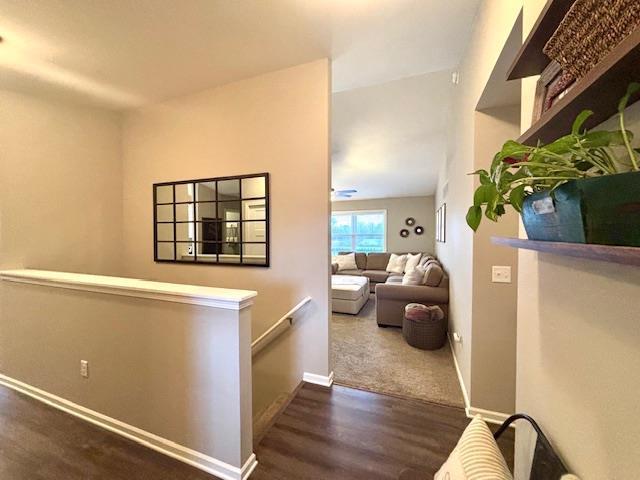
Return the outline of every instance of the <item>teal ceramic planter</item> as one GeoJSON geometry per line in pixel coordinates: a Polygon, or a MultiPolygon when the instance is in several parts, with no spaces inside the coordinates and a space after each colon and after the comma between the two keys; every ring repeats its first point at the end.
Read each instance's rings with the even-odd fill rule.
{"type": "Polygon", "coordinates": [[[530,195],[524,201],[522,217],[528,239],[533,240],[628,246],[640,246],[640,171],[572,181],[560,187],[551,195],[546,191],[530,195]]]}

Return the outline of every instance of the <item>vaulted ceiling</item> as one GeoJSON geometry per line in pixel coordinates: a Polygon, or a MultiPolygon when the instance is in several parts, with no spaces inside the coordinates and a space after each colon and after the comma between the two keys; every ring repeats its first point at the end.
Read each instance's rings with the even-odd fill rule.
{"type": "Polygon", "coordinates": [[[184,94],[324,57],[332,57],[334,92],[382,83],[409,76],[448,69],[457,64],[468,37],[468,31],[479,0],[268,0],[0,0],[0,34],[5,40],[0,46],[0,87],[46,90],[57,95],[76,96],[115,109],[126,108],[184,94]]]}

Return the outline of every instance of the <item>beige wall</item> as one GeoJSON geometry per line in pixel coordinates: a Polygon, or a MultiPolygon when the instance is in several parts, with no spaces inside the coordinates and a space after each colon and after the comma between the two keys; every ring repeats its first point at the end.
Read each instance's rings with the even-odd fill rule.
{"type": "Polygon", "coordinates": [[[122,218],[121,159],[121,141],[120,116],[100,109],[60,103],[12,92],[0,90],[0,269],[24,267],[103,274],[116,274],[120,272],[122,218]]]}
{"type": "Polygon", "coordinates": [[[433,196],[422,196],[418,197],[384,198],[379,199],[346,201],[334,201],[331,205],[332,211],[377,210],[387,210],[387,230],[386,243],[388,252],[426,252],[433,253],[435,249],[435,209],[433,196]],[[423,226],[425,230],[424,234],[420,236],[415,234],[412,227],[406,226],[405,221],[408,216],[416,219],[416,226],[423,226]],[[402,228],[410,229],[411,235],[405,239],[398,234],[402,228]]]}
{"type": "MultiPolygon", "coordinates": [[[[515,405],[516,361],[517,250],[493,245],[491,236],[517,237],[518,233],[518,214],[510,210],[496,223],[484,220],[474,236],[473,249],[473,276],[472,374],[469,394],[472,406],[508,414],[514,412],[515,405]],[[512,283],[493,283],[491,278],[493,265],[512,267],[512,283]]],[[[495,108],[476,112],[475,119],[474,169],[488,169],[495,154],[507,139],[518,137],[520,132],[520,105],[495,108]]],[[[479,181],[476,177],[475,186],[479,186],[479,181]]]]}
{"type": "MultiPolygon", "coordinates": [[[[569,467],[583,480],[637,478],[640,467],[638,448],[640,425],[635,415],[640,394],[640,381],[637,373],[640,369],[640,330],[638,326],[638,312],[640,308],[640,270],[634,267],[520,251],[519,258],[517,409],[531,414],[540,424],[569,467]]],[[[535,79],[528,81],[523,89],[523,130],[529,126],[535,79]]],[[[525,0],[525,36],[545,3],[541,0],[525,0]]],[[[518,478],[523,479],[521,469],[528,451],[524,432],[517,431],[516,461],[518,478]]],[[[640,134],[640,105],[635,104],[628,111],[630,130],[640,134]]]]}
{"type": "Polygon", "coordinates": [[[253,451],[250,408],[250,309],[232,310],[147,299],[1,281],[0,286],[0,308],[4,314],[0,326],[0,373],[100,413],[237,467],[241,467],[253,451]],[[80,377],[80,359],[89,361],[89,378],[80,377]]]}
{"type": "MultiPolygon", "coordinates": [[[[436,204],[447,203],[447,242],[436,244],[437,254],[450,275],[450,331],[460,333],[463,342],[453,345],[466,389],[471,397],[475,401],[473,377],[475,362],[472,356],[474,327],[473,316],[474,235],[465,222],[466,213],[473,200],[474,178],[467,174],[474,171],[475,115],[476,107],[520,11],[520,3],[512,0],[494,0],[482,3],[477,15],[471,41],[459,68],[460,83],[454,88],[450,122],[446,164],[440,173],[436,204]]],[[[490,408],[497,403],[471,405],[478,408],[490,408]]],[[[486,394],[479,394],[479,401],[485,402],[486,394]]],[[[500,379],[494,376],[492,385],[499,384],[500,379]]]]}
{"type": "Polygon", "coordinates": [[[329,259],[330,169],[329,150],[330,68],[327,59],[314,62],[271,73],[146,107],[127,116],[124,125],[124,257],[127,275],[176,282],[255,290],[259,293],[253,312],[253,337],[257,337],[308,294],[314,300],[290,331],[254,360],[254,414],[258,414],[279,394],[290,391],[301,381],[303,372],[329,375],[329,259]],[[271,268],[157,264],[153,260],[152,184],[158,182],[253,173],[270,172],[271,178],[271,268]]]}

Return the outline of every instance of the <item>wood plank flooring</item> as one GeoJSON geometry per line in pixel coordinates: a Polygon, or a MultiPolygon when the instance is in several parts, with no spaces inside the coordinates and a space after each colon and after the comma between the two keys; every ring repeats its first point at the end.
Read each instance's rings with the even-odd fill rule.
{"type": "Polygon", "coordinates": [[[217,480],[213,476],[103,429],[60,411],[22,394],[0,385],[0,479],[5,480],[196,480],[217,480]]]}
{"type": "MultiPolygon", "coordinates": [[[[259,463],[252,480],[276,479],[280,480],[309,479],[356,480],[398,479],[402,472],[408,469],[424,473],[424,479],[431,478],[446,459],[469,421],[462,409],[409,400],[338,386],[331,389],[305,384],[261,441],[256,451],[259,463]]],[[[500,443],[508,462],[513,463],[513,433],[507,432],[500,443]]]]}
{"type": "MultiPolygon", "coordinates": [[[[251,480],[313,480],[398,479],[402,472],[411,469],[422,474],[416,478],[430,478],[447,457],[468,422],[462,409],[409,400],[338,386],[331,389],[305,384],[268,431],[256,448],[259,464],[251,480]]],[[[0,385],[0,480],[215,480],[215,477],[67,414],[0,385]]],[[[512,459],[513,436],[511,431],[501,446],[508,459],[512,459]]]]}

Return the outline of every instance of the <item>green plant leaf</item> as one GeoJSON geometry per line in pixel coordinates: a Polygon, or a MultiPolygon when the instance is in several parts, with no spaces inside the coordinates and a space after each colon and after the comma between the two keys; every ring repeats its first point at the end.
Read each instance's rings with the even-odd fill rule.
{"type": "Polygon", "coordinates": [[[486,185],[482,185],[477,188],[474,194],[474,206],[480,206],[484,204],[487,204],[493,200],[498,194],[496,186],[492,183],[486,185]]]}
{"type": "Polygon", "coordinates": [[[491,180],[487,171],[483,169],[481,169],[474,172],[473,172],[469,175],[478,175],[481,185],[487,185],[491,183],[491,180]]]}
{"type": "Polygon", "coordinates": [[[566,135],[542,147],[543,154],[545,150],[553,153],[562,155],[568,153],[571,149],[576,143],[576,139],[574,135],[566,135]]]}
{"type": "Polygon", "coordinates": [[[477,206],[473,206],[469,208],[466,218],[467,223],[471,229],[475,232],[479,226],[482,218],[482,212],[481,207],[477,206]]]}
{"type": "Polygon", "coordinates": [[[521,185],[511,190],[509,198],[510,203],[516,211],[520,213],[522,210],[523,202],[526,195],[526,185],[521,185]]]}
{"type": "Polygon", "coordinates": [[[594,112],[590,110],[583,110],[576,118],[573,124],[572,129],[572,135],[578,135],[582,127],[586,120],[594,114],[594,112]]]}
{"type": "Polygon", "coordinates": [[[632,82],[627,88],[626,94],[622,97],[619,103],[618,108],[619,113],[622,113],[626,108],[631,97],[640,90],[640,83],[632,82]]]}

